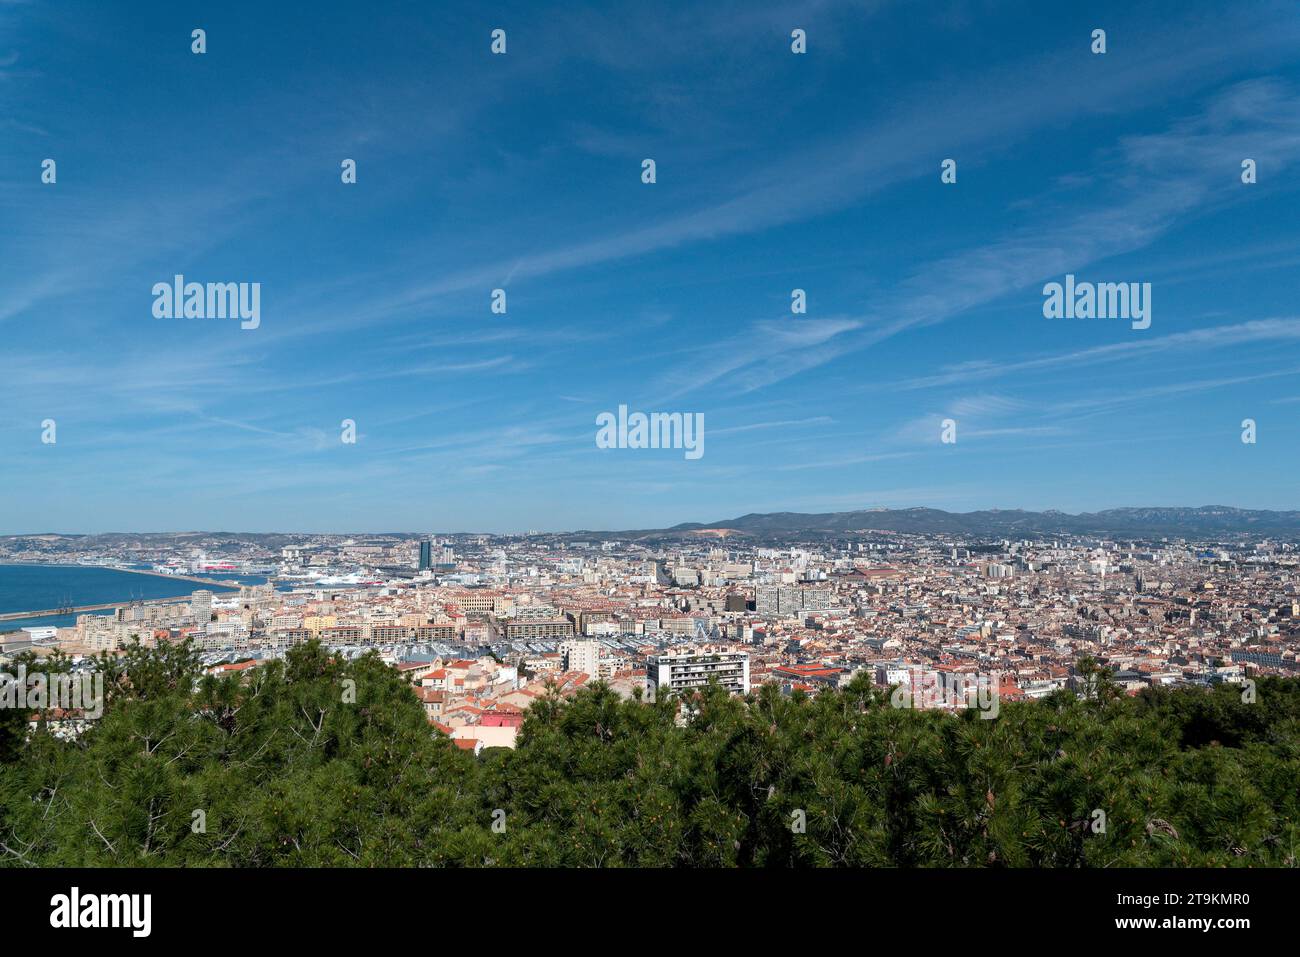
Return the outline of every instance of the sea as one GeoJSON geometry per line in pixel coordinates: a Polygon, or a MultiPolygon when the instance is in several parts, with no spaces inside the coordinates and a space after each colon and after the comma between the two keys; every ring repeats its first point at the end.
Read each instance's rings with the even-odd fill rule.
{"type": "MultiPolygon", "coordinates": [[[[117,602],[126,603],[132,600],[189,596],[195,590],[205,589],[218,593],[229,592],[235,589],[176,579],[166,575],[142,574],[95,566],[9,564],[0,564],[0,614],[16,612],[117,602]]],[[[0,621],[0,633],[38,625],[70,626],[75,624],[77,614],[69,614],[0,621]]],[[[246,584],[261,584],[268,580],[263,576],[232,575],[221,571],[213,576],[246,584]]],[[[93,614],[112,614],[111,609],[93,614]]]]}

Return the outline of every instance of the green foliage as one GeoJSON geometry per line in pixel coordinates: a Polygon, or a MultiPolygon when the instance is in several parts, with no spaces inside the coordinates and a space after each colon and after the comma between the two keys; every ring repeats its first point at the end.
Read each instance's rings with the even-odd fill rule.
{"type": "Polygon", "coordinates": [[[531,707],[514,750],[489,749],[476,759],[431,728],[411,687],[374,655],[343,662],[312,642],[240,675],[205,677],[189,646],[139,647],[100,661],[110,698],[103,717],[76,741],[61,741],[44,729],[10,736],[0,756],[0,862],[12,866],[418,866],[863,867],[1295,866],[1300,837],[1300,680],[1260,679],[1255,703],[1244,704],[1237,689],[1151,689],[1133,698],[1118,695],[1100,672],[1081,698],[1065,692],[1031,704],[1003,702],[997,719],[891,708],[887,696],[863,679],[813,698],[764,687],[742,701],[713,686],[689,702],[624,700],[600,682],[567,699],[552,695],[531,707]]]}

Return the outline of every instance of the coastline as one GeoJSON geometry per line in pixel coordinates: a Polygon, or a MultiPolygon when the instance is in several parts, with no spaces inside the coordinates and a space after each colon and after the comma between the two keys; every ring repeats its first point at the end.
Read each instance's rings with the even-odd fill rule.
{"type": "Polygon", "coordinates": [[[109,571],[139,574],[169,580],[188,581],[220,587],[238,587],[238,584],[232,586],[225,581],[195,576],[179,575],[145,569],[129,568],[110,565],[66,563],[60,562],[0,562],[0,567],[66,568],[83,570],[98,569],[109,571]]]}
{"type": "MultiPolygon", "coordinates": [[[[0,613],[0,634],[13,633],[27,627],[71,627],[80,614],[111,614],[115,609],[143,601],[148,604],[163,604],[187,600],[189,594],[159,595],[150,598],[130,597],[123,598],[113,594],[95,594],[70,599],[69,604],[73,610],[65,612],[51,607],[30,609],[18,608],[0,613]]],[[[231,593],[247,582],[162,573],[148,569],[128,568],[108,565],[61,562],[0,562],[0,568],[62,569],[70,573],[103,571],[113,573],[131,573],[155,579],[193,586],[190,590],[205,588],[218,593],[231,593]]],[[[265,576],[242,576],[261,578],[265,576]]]]}

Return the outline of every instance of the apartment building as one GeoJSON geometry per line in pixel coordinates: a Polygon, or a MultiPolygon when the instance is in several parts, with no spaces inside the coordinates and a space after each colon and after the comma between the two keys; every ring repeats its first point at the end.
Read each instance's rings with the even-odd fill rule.
{"type": "Polygon", "coordinates": [[[659,692],[680,693],[701,689],[714,681],[730,692],[736,694],[746,694],[749,690],[749,654],[744,652],[695,652],[655,655],[647,657],[646,691],[649,699],[654,700],[659,692]]]}
{"type": "Polygon", "coordinates": [[[562,642],[560,646],[560,652],[564,661],[564,670],[581,672],[594,677],[598,676],[600,665],[600,645],[597,641],[571,640],[562,642]]]}

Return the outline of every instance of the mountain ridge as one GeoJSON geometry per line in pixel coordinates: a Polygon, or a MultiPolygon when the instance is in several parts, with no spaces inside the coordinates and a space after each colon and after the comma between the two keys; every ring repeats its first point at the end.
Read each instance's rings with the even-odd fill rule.
{"type": "Polygon", "coordinates": [[[790,512],[752,513],[711,523],[682,523],[668,528],[623,534],[688,534],[726,531],[745,535],[808,534],[839,534],[868,531],[978,535],[1055,534],[1141,536],[1196,536],[1219,534],[1267,534],[1300,536],[1300,510],[1279,511],[1216,505],[1192,507],[1160,506],[1135,506],[1072,514],[1057,510],[987,509],[959,513],[924,507],[897,509],[874,508],[839,512],[813,513],[790,512]]]}
{"type": "MultiPolygon", "coordinates": [[[[621,538],[712,534],[763,535],[806,534],[829,535],[871,531],[996,536],[1068,534],[1132,537],[1137,536],[1202,536],[1220,534],[1286,535],[1300,540],[1300,510],[1245,509],[1233,506],[1209,505],[1195,507],[1175,506],[1132,506],[1072,514],[1058,510],[988,509],[954,512],[920,506],[898,509],[874,507],[838,512],[753,512],[715,522],[684,522],[670,527],[615,531],[587,529],[538,533],[570,537],[621,538]]],[[[316,535],[349,536],[417,537],[432,534],[509,536],[502,532],[457,531],[243,532],[190,530],[165,532],[37,533],[0,535],[0,541],[31,540],[101,543],[144,539],[175,542],[190,538],[215,538],[233,541],[259,540],[269,544],[291,544],[316,535]]]]}

